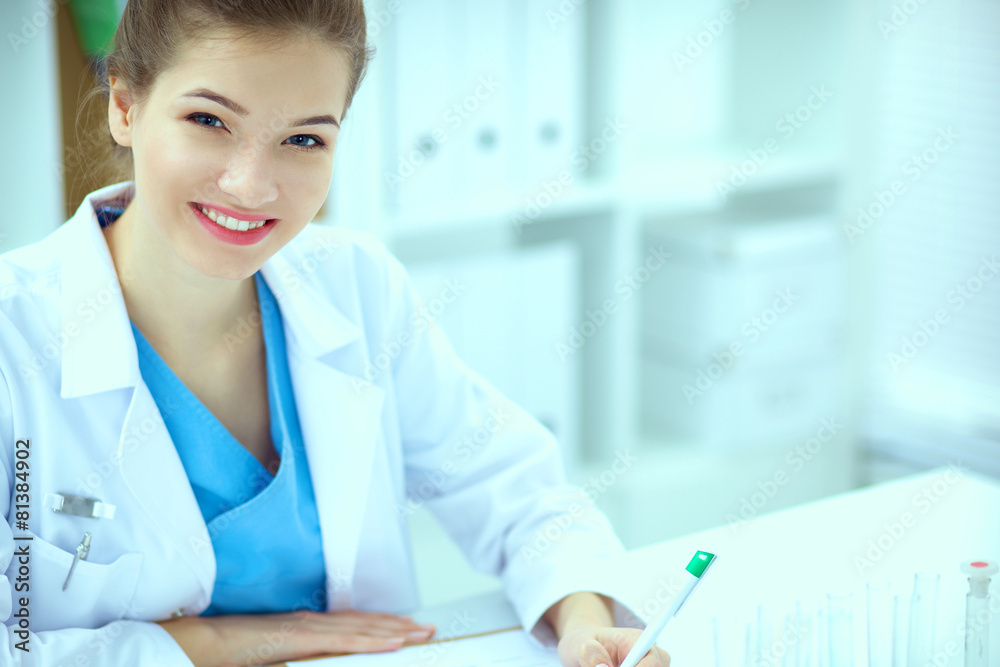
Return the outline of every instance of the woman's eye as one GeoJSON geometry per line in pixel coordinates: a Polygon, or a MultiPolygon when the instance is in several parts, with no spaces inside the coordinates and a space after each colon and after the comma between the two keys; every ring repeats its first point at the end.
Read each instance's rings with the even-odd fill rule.
{"type": "Polygon", "coordinates": [[[202,113],[196,113],[188,116],[187,119],[205,127],[221,127],[222,121],[216,117],[210,114],[202,113]],[[197,121],[198,118],[204,118],[211,119],[210,122],[217,122],[221,124],[218,126],[209,124],[205,124],[197,121]]]}
{"type": "Polygon", "coordinates": [[[294,146],[309,150],[321,148],[325,146],[325,145],[320,138],[313,135],[295,135],[288,140],[290,141],[300,139],[313,142],[310,144],[293,143],[294,146]]]}
{"type": "MultiPolygon", "coordinates": [[[[295,135],[289,139],[294,147],[305,150],[313,150],[325,148],[325,143],[318,137],[314,135],[295,135]],[[312,143],[298,143],[296,140],[308,141],[312,143]]],[[[207,113],[195,113],[187,116],[186,119],[198,125],[208,128],[223,128],[224,126],[219,118],[207,113]],[[208,123],[200,122],[200,119],[208,119],[208,123]],[[213,124],[218,122],[218,125],[213,124]]]]}

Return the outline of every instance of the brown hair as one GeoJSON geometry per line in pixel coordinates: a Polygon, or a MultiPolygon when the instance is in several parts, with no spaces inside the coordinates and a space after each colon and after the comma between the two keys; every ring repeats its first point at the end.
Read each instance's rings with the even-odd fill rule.
{"type": "MultiPolygon", "coordinates": [[[[344,117],[374,55],[374,48],[368,46],[363,0],[128,0],[107,54],[98,63],[98,84],[87,93],[81,102],[77,116],[77,125],[79,129],[80,113],[94,96],[103,95],[105,115],[110,94],[109,76],[114,76],[125,84],[135,105],[147,100],[158,75],[172,67],[184,45],[219,31],[231,32],[235,38],[248,38],[262,45],[277,44],[292,37],[313,37],[345,52],[350,71],[344,117]]],[[[96,174],[101,171],[112,180],[105,184],[134,179],[134,166],[131,148],[122,146],[115,141],[105,120],[101,127],[101,137],[92,137],[83,145],[92,144],[95,151],[88,155],[100,163],[91,166],[96,174]]]]}

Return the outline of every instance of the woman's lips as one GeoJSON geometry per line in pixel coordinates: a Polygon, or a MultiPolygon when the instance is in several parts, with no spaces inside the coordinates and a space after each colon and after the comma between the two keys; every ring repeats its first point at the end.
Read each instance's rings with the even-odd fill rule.
{"type": "Polygon", "coordinates": [[[275,226],[276,219],[267,220],[264,224],[259,227],[242,231],[229,229],[213,221],[200,210],[199,206],[192,202],[190,208],[204,228],[214,237],[224,242],[235,245],[252,245],[263,239],[275,226]]]}
{"type": "Polygon", "coordinates": [[[273,220],[274,219],[260,218],[256,220],[244,219],[233,219],[228,216],[220,215],[217,211],[205,208],[195,203],[190,203],[191,207],[199,212],[209,219],[215,216],[215,222],[221,226],[234,231],[251,231],[273,220]],[[223,218],[225,223],[235,223],[236,228],[234,229],[228,225],[218,221],[219,218],[223,218]],[[242,229],[243,224],[249,225],[249,229],[242,229]]]}
{"type": "Polygon", "coordinates": [[[264,215],[257,214],[241,213],[224,207],[208,204],[201,202],[190,202],[196,205],[233,218],[239,220],[244,220],[249,222],[275,220],[264,215]]]}

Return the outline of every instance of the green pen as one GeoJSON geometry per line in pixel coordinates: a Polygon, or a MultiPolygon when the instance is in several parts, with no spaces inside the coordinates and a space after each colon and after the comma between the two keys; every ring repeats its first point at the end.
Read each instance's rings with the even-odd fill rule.
{"type": "Polygon", "coordinates": [[[697,585],[703,578],[709,567],[718,558],[713,554],[698,550],[685,569],[689,576],[680,592],[675,598],[665,615],[655,623],[646,627],[633,647],[629,652],[620,667],[634,667],[650,650],[665,628],[669,620],[675,616],[697,585]]]}

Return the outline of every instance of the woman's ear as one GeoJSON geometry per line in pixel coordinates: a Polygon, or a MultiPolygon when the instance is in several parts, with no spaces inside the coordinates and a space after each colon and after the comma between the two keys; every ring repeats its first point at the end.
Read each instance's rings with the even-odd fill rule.
{"type": "Polygon", "coordinates": [[[109,104],[109,126],[113,137],[119,145],[128,147],[132,145],[131,134],[134,128],[134,108],[130,96],[121,81],[112,75],[109,80],[110,87],[109,104]]]}

